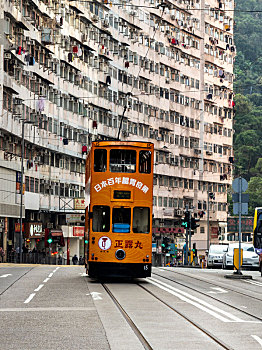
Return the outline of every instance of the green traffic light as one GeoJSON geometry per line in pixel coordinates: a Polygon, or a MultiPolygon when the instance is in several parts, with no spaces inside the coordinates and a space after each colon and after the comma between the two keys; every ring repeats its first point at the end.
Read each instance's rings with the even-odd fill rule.
{"type": "Polygon", "coordinates": [[[188,223],[186,222],[182,222],[182,226],[187,227],[188,223]]]}
{"type": "Polygon", "coordinates": [[[88,240],[85,240],[85,244],[88,244],[88,240]]]}
{"type": "Polygon", "coordinates": [[[52,242],[52,238],[50,238],[47,240],[50,245],[52,242]]]}

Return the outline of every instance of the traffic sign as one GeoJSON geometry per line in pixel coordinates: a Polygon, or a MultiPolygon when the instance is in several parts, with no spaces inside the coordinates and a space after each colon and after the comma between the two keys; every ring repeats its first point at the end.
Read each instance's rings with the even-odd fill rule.
{"type": "Polygon", "coordinates": [[[248,188],[248,183],[244,178],[240,177],[235,179],[234,179],[232,183],[232,187],[234,191],[234,192],[239,193],[241,190],[241,192],[245,192],[248,188]]]}
{"type": "Polygon", "coordinates": [[[233,214],[235,215],[240,213],[245,215],[248,214],[248,203],[233,203],[233,214]]]}

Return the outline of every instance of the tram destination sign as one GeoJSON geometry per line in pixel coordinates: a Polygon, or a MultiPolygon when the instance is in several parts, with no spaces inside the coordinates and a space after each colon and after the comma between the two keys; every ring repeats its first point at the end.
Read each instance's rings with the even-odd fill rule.
{"type": "MultiPolygon", "coordinates": [[[[241,222],[242,232],[252,232],[253,230],[253,217],[242,217],[241,222]]],[[[227,218],[227,231],[230,232],[238,232],[239,228],[239,218],[237,217],[227,218]]]]}

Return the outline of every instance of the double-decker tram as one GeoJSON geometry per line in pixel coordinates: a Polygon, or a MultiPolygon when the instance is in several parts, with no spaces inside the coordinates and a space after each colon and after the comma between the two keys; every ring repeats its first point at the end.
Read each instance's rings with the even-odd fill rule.
{"type": "Polygon", "coordinates": [[[89,277],[147,277],[151,275],[152,237],[152,213],[153,191],[153,144],[145,142],[99,141],[93,143],[86,162],[86,191],[89,198],[86,213],[86,241],[88,241],[86,249],[86,264],[89,277]]]}

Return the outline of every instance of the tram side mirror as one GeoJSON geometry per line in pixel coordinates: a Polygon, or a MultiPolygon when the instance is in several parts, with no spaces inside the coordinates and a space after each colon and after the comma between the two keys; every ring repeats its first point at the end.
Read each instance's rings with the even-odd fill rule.
{"type": "Polygon", "coordinates": [[[93,212],[89,212],[88,215],[89,215],[89,219],[93,219],[93,212]]]}

